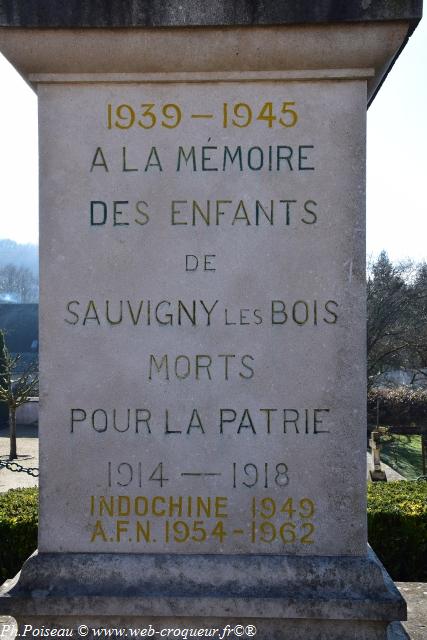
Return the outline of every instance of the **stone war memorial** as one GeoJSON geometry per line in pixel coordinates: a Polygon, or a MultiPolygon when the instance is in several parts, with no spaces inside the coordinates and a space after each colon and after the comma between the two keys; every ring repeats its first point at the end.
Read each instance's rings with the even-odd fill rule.
{"type": "Polygon", "coordinates": [[[163,629],[198,629],[207,636],[291,640],[376,640],[397,637],[407,606],[367,543],[366,508],[365,201],[366,110],[421,17],[422,0],[287,1],[99,0],[93,2],[48,0],[0,1],[0,49],[37,93],[39,99],[41,328],[40,379],[40,515],[38,551],[1,593],[0,610],[25,625],[82,629],[139,627],[151,635],[163,629]]]}

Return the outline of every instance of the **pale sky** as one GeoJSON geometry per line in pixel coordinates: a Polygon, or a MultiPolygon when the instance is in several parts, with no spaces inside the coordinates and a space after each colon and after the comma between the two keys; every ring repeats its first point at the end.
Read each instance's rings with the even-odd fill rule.
{"type": "Polygon", "coordinates": [[[408,257],[418,261],[427,261],[427,198],[425,192],[427,184],[427,17],[419,25],[389,74],[368,112],[367,152],[367,253],[377,255],[382,248],[386,250],[393,261],[408,257]]]}
{"type": "MultiPolygon", "coordinates": [[[[427,260],[427,197],[425,190],[427,183],[427,19],[420,24],[393,68],[368,112],[367,209],[367,255],[376,255],[384,248],[393,261],[409,258],[419,261],[427,260]]],[[[0,104],[0,183],[1,187],[0,238],[9,238],[21,243],[38,243],[37,132],[37,101],[34,93],[0,54],[0,78],[2,90],[0,104]]]]}

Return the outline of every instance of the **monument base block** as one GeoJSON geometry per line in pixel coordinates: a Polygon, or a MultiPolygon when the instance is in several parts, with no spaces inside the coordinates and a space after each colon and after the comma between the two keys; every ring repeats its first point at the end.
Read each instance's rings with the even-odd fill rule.
{"type": "Polygon", "coordinates": [[[0,612],[15,616],[22,631],[26,625],[76,629],[82,624],[88,627],[87,638],[98,628],[150,629],[159,631],[163,629],[219,629],[212,637],[220,638],[225,628],[243,627],[242,637],[251,637],[255,626],[257,640],[381,640],[403,637],[393,621],[406,619],[406,605],[399,592],[373,552],[369,550],[366,557],[261,556],[126,554],[79,554],[39,553],[29,558],[18,576],[0,589],[0,612]]]}

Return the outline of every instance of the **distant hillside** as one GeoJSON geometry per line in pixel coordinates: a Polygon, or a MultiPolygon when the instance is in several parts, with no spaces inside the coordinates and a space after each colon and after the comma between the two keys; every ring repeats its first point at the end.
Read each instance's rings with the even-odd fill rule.
{"type": "Polygon", "coordinates": [[[22,266],[29,268],[35,277],[38,277],[38,246],[33,244],[19,244],[12,240],[6,239],[0,239],[0,269],[8,264],[12,264],[18,267],[22,266]]]}

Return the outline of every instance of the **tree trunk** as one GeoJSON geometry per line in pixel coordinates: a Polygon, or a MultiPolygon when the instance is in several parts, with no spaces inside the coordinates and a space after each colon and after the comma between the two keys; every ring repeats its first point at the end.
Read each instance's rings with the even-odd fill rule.
{"type": "Polygon", "coordinates": [[[16,430],[16,407],[9,407],[9,422],[10,444],[10,451],[9,460],[13,460],[17,458],[17,453],[16,430]]]}
{"type": "Polygon", "coordinates": [[[421,442],[422,462],[422,474],[425,475],[427,474],[427,467],[426,463],[427,455],[427,436],[423,434],[421,436],[421,442]]]}

